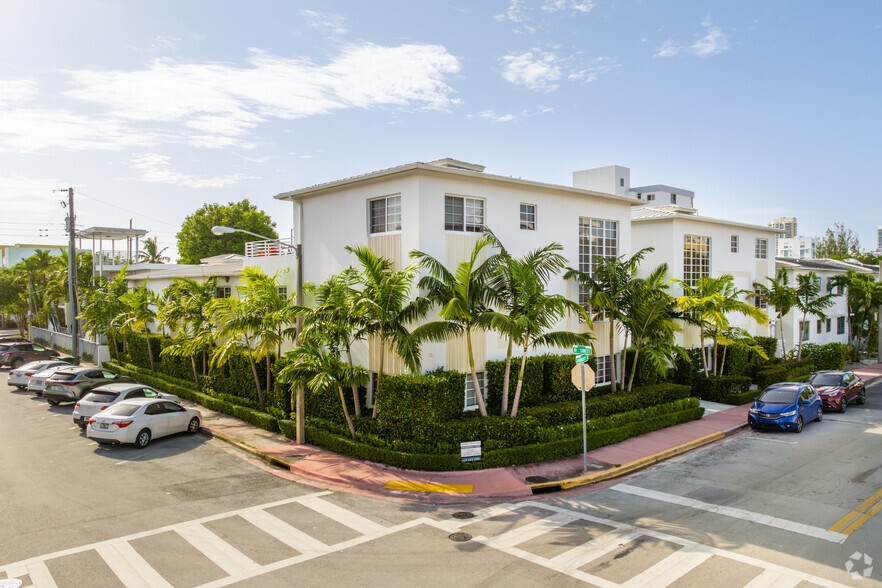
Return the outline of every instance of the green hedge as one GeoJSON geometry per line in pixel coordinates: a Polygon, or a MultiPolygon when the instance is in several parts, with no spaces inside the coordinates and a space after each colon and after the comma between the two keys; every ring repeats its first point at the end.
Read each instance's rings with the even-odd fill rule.
{"type": "Polygon", "coordinates": [[[755,380],[758,387],[761,390],[775,383],[789,381],[793,378],[806,374],[814,370],[814,365],[811,360],[804,359],[799,361],[791,360],[778,363],[768,369],[758,372],[755,380]]]}
{"type": "MultiPolygon", "coordinates": [[[[667,374],[663,373],[659,373],[655,366],[650,363],[646,358],[646,354],[637,355],[637,370],[634,376],[633,386],[638,387],[650,386],[658,384],[667,374]]],[[[626,385],[630,378],[632,372],[634,359],[636,352],[635,348],[630,348],[626,350],[626,368],[625,379],[626,385]]]]}
{"type": "MultiPolygon", "coordinates": [[[[527,358],[519,406],[533,406],[542,401],[544,395],[545,361],[545,356],[535,356],[527,358]]],[[[499,414],[501,410],[502,394],[505,371],[505,360],[499,361],[487,361],[485,365],[487,396],[487,409],[489,414],[499,414]]],[[[511,359],[509,382],[509,400],[508,405],[510,410],[514,399],[521,362],[521,357],[511,359]]]]}
{"type": "Polygon", "coordinates": [[[693,383],[692,393],[696,396],[704,400],[715,402],[725,402],[726,397],[733,394],[740,394],[747,390],[751,384],[751,378],[744,376],[713,376],[708,378],[702,377],[696,378],[693,383]]]}
{"type": "Polygon", "coordinates": [[[747,390],[737,394],[732,394],[725,397],[721,402],[731,405],[739,406],[744,404],[750,402],[759,395],[760,391],[758,390],[747,390]]]}
{"type": "MultiPolygon", "coordinates": [[[[385,436],[394,439],[424,439],[433,434],[435,423],[451,421],[462,418],[466,375],[455,371],[438,371],[420,376],[400,375],[382,376],[376,400],[379,426],[385,436]]],[[[337,412],[341,412],[338,401],[337,412]]]]}
{"type": "Polygon", "coordinates": [[[842,343],[834,342],[829,344],[820,345],[809,343],[804,344],[802,348],[802,358],[813,362],[816,370],[843,370],[849,352],[848,345],[842,343]]]}

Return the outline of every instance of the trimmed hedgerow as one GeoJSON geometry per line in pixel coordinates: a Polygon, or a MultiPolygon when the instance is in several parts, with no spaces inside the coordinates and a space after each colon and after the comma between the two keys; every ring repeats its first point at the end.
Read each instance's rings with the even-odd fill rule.
{"type": "Polygon", "coordinates": [[[778,363],[768,369],[758,372],[755,380],[759,389],[763,389],[774,383],[789,381],[793,378],[806,374],[814,370],[814,363],[810,360],[804,359],[799,361],[791,360],[778,363]]]}
{"type": "Polygon", "coordinates": [[[758,390],[747,390],[737,394],[732,394],[725,397],[721,402],[732,405],[738,406],[750,402],[759,395],[760,391],[758,390]]]}
{"type": "MultiPolygon", "coordinates": [[[[544,395],[545,361],[545,356],[527,357],[519,405],[524,406],[531,406],[542,401],[544,395]]],[[[499,414],[501,410],[502,394],[505,370],[505,360],[498,361],[487,361],[485,365],[487,396],[487,409],[489,414],[499,414]]],[[[515,357],[511,360],[509,379],[509,401],[508,405],[510,411],[516,390],[521,361],[521,357],[515,357]]]]}
{"type": "Polygon", "coordinates": [[[702,399],[715,402],[725,402],[725,398],[732,394],[740,394],[749,388],[751,384],[751,378],[744,376],[713,376],[708,378],[702,377],[696,378],[693,383],[692,394],[702,399]]]}
{"type": "Polygon", "coordinates": [[[834,342],[829,344],[820,345],[809,343],[803,344],[801,355],[803,359],[811,360],[814,364],[816,370],[843,370],[848,352],[848,347],[845,343],[834,342]]]}
{"type": "Polygon", "coordinates": [[[379,427],[383,435],[393,439],[406,439],[423,438],[430,435],[433,423],[451,421],[462,417],[463,401],[466,375],[456,371],[437,371],[432,373],[419,376],[401,375],[383,376],[380,381],[378,393],[376,399],[379,427]]]}

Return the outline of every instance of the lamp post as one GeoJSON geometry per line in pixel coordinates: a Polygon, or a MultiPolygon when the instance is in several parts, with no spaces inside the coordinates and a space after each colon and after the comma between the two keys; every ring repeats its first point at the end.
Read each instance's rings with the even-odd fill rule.
{"type": "MultiPolygon", "coordinates": [[[[297,388],[296,397],[295,415],[296,431],[296,441],[299,443],[305,443],[305,391],[302,385],[297,388]]],[[[302,244],[298,244],[293,246],[297,262],[296,295],[296,303],[299,307],[303,305],[302,254],[302,244]]],[[[251,235],[267,241],[273,241],[281,245],[285,245],[279,239],[268,237],[246,230],[223,226],[213,226],[210,231],[215,235],[219,236],[239,232],[251,235]]],[[[297,322],[297,335],[295,344],[299,338],[302,320],[299,316],[297,322]]]]}

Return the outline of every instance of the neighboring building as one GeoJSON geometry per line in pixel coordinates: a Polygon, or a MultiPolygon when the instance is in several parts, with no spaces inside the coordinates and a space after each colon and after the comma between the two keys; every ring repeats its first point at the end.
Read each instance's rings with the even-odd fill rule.
{"type": "Polygon", "coordinates": [[[12,245],[0,245],[0,268],[10,268],[27,258],[35,254],[37,250],[48,250],[51,255],[57,255],[68,250],[68,245],[48,245],[26,244],[16,244],[12,245]]]}
{"type": "Polygon", "coordinates": [[[797,220],[795,217],[780,217],[782,218],[777,218],[768,224],[769,227],[782,230],[781,238],[793,238],[798,235],[797,220]]]}
{"type": "Polygon", "coordinates": [[[796,236],[788,238],[782,237],[776,241],[777,245],[776,257],[782,257],[802,259],[812,259],[816,257],[816,249],[820,241],[819,237],[796,236]]]}
{"type": "MultiPolygon", "coordinates": [[[[293,203],[295,232],[294,243],[302,244],[302,279],[316,284],[356,263],[356,259],[343,248],[348,245],[368,245],[372,250],[392,260],[397,269],[409,265],[408,253],[413,250],[425,251],[452,269],[469,255],[484,226],[491,228],[514,256],[559,241],[573,267],[590,268],[597,257],[614,257],[631,254],[630,208],[639,203],[632,196],[550,184],[484,173],[483,166],[447,159],[426,163],[414,163],[279,194],[275,198],[293,203]]],[[[441,367],[466,371],[469,366],[464,338],[443,343],[425,344],[421,352],[424,371],[441,367]]],[[[475,363],[482,379],[486,360],[504,359],[508,343],[492,332],[473,334],[475,363]]],[[[599,366],[598,381],[603,382],[610,355],[619,351],[620,341],[613,350],[609,350],[609,322],[597,321],[594,325],[599,366]]],[[[379,346],[374,342],[355,348],[356,360],[375,374],[379,366],[379,346]]],[[[578,285],[559,276],[548,285],[551,292],[579,299],[578,285]]],[[[404,366],[387,350],[383,368],[391,373],[400,373],[404,366]]],[[[248,263],[262,267],[273,259],[286,259],[293,267],[296,255],[248,259],[248,263]]],[[[588,327],[572,317],[560,323],[557,328],[579,331],[588,327]]],[[[467,410],[477,406],[470,379],[466,385],[464,406],[467,410]]]]}
{"type": "Polygon", "coordinates": [[[877,227],[877,253],[882,254],[882,225],[881,225],[877,227]]]}
{"type": "Polygon", "coordinates": [[[796,276],[814,272],[820,280],[821,291],[824,293],[832,291],[840,295],[834,297],[835,305],[825,310],[826,320],[809,314],[804,321],[800,311],[796,307],[783,318],[782,324],[775,327],[775,336],[780,338],[782,328],[784,332],[784,343],[788,351],[795,349],[801,338],[804,343],[824,344],[834,342],[848,343],[848,326],[847,321],[848,313],[846,293],[842,288],[834,289],[829,280],[836,276],[845,274],[849,269],[875,276],[878,275],[878,267],[853,262],[828,259],[801,259],[777,257],[775,267],[787,269],[789,285],[796,286],[796,276]]]}
{"type": "Polygon", "coordinates": [[[138,264],[130,267],[126,274],[126,278],[130,288],[145,286],[159,294],[177,278],[188,278],[201,282],[210,277],[218,277],[216,297],[220,298],[235,295],[237,289],[242,268],[246,260],[245,256],[237,254],[223,254],[199,260],[201,264],[163,264],[156,268],[157,264],[138,264]]]}
{"type": "Polygon", "coordinates": [[[573,173],[573,185],[578,188],[625,196],[631,196],[648,205],[655,206],[675,205],[685,208],[694,208],[694,192],[684,189],[661,184],[634,187],[630,187],[630,168],[616,165],[602,167],[578,171],[573,173]]]}
{"type": "MultiPolygon", "coordinates": [[[[85,229],[77,233],[78,239],[92,239],[93,275],[109,279],[113,279],[123,266],[131,266],[138,263],[139,255],[139,239],[147,235],[147,231],[142,229],[102,227],[95,226],[85,229]]],[[[164,267],[164,264],[142,264],[148,266],[164,267]]]]}

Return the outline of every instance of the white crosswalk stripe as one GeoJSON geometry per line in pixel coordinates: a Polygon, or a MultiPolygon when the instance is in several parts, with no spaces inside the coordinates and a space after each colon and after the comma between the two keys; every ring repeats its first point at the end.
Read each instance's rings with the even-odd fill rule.
{"type": "Polygon", "coordinates": [[[178,534],[229,575],[233,575],[254,570],[260,568],[258,564],[250,558],[246,556],[205,527],[197,524],[183,527],[176,530],[178,534]]]}
{"type": "Polygon", "coordinates": [[[103,545],[95,549],[97,552],[114,573],[127,588],[171,588],[171,585],[142,558],[129,543],[103,545]]]}
{"type": "Polygon", "coordinates": [[[279,519],[266,511],[251,511],[240,516],[273,537],[299,552],[304,553],[326,552],[329,546],[279,519]]]}
{"type": "Polygon", "coordinates": [[[626,588],[663,588],[669,585],[711,557],[712,554],[708,551],[696,549],[692,546],[688,546],[680,549],[680,550],[639,574],[622,585],[626,588]]]}
{"type": "Polygon", "coordinates": [[[575,570],[590,562],[595,560],[640,536],[641,532],[634,530],[629,531],[620,529],[615,529],[603,535],[559,555],[550,560],[555,565],[565,570],[575,570]]]}

